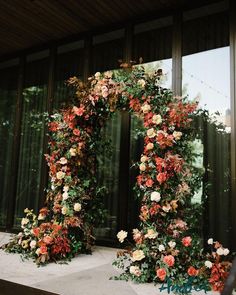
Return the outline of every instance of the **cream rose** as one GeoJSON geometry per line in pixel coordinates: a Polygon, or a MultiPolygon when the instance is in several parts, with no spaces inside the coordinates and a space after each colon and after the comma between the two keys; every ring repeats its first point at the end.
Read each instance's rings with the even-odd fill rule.
{"type": "Polygon", "coordinates": [[[77,152],[78,151],[74,148],[70,148],[69,152],[71,156],[76,156],[77,152]]]}
{"type": "Polygon", "coordinates": [[[148,157],[144,155],[143,155],[140,160],[141,160],[142,163],[146,162],[148,159],[148,157]]]}
{"type": "Polygon", "coordinates": [[[160,115],[154,115],[152,118],[152,123],[157,124],[155,125],[159,125],[162,121],[162,119],[160,115]]]}
{"type": "Polygon", "coordinates": [[[213,239],[211,238],[209,239],[208,239],[207,243],[210,245],[214,244],[213,243],[213,239]]]}
{"type": "Polygon", "coordinates": [[[147,150],[152,150],[154,148],[154,144],[152,143],[148,143],[146,147],[147,150]]]}
{"type": "Polygon", "coordinates": [[[75,203],[74,206],[74,211],[78,212],[81,211],[82,206],[81,205],[80,203],[75,203]]]}
{"type": "Polygon", "coordinates": [[[144,79],[139,79],[137,82],[137,84],[141,86],[143,89],[145,87],[146,83],[144,79]]]}
{"type": "Polygon", "coordinates": [[[56,175],[57,179],[61,180],[62,179],[65,177],[65,173],[61,171],[57,172],[56,175]]]}
{"type": "Polygon", "coordinates": [[[96,79],[99,79],[101,75],[101,73],[100,72],[96,72],[94,76],[95,76],[96,79]]]}
{"type": "Polygon", "coordinates": [[[145,258],[144,252],[141,250],[135,250],[132,254],[132,261],[140,261],[145,258]]]}
{"type": "Polygon", "coordinates": [[[224,249],[221,247],[217,249],[216,253],[221,256],[222,255],[224,255],[224,249]]]}
{"type": "Polygon", "coordinates": [[[146,233],[145,238],[154,239],[158,236],[158,233],[152,229],[148,229],[147,234],[146,233]]]}
{"type": "Polygon", "coordinates": [[[180,140],[182,135],[182,132],[178,131],[174,131],[173,134],[173,135],[175,139],[176,140],[180,140]]]}
{"type": "Polygon", "coordinates": [[[68,192],[66,191],[62,194],[63,200],[67,200],[69,197],[68,192]]]}
{"type": "Polygon", "coordinates": [[[163,244],[160,244],[158,248],[158,249],[160,252],[165,251],[165,248],[163,244]]]}
{"type": "Polygon", "coordinates": [[[205,266],[208,268],[212,268],[212,262],[210,261],[205,261],[205,266]]]}
{"type": "Polygon", "coordinates": [[[131,266],[130,269],[130,274],[132,274],[136,276],[140,276],[141,275],[141,271],[139,267],[137,266],[131,266]]]}
{"type": "Polygon", "coordinates": [[[223,255],[226,256],[228,255],[230,251],[228,250],[230,249],[226,248],[225,247],[223,255]]]}
{"type": "Polygon", "coordinates": [[[155,191],[151,193],[151,201],[159,202],[161,198],[160,193],[155,191]]]}
{"type": "Polygon", "coordinates": [[[64,206],[63,206],[61,211],[63,215],[66,215],[68,212],[68,208],[64,206]]]}
{"type": "Polygon", "coordinates": [[[67,159],[65,157],[61,157],[63,158],[60,158],[59,162],[61,162],[59,163],[63,165],[67,164],[67,159]]]}
{"type": "Polygon", "coordinates": [[[141,109],[143,113],[148,113],[151,109],[150,105],[146,103],[141,107],[141,109]]]}
{"type": "Polygon", "coordinates": [[[151,128],[147,130],[147,136],[150,138],[152,138],[156,136],[156,134],[154,128],[151,128]]]}
{"type": "Polygon", "coordinates": [[[142,162],[139,166],[140,171],[145,171],[146,169],[146,165],[143,163],[142,162]]]}
{"type": "Polygon", "coordinates": [[[126,238],[128,233],[126,231],[122,230],[121,231],[117,233],[117,237],[120,243],[123,243],[125,238],[126,238]]]}
{"type": "Polygon", "coordinates": [[[175,249],[176,244],[177,243],[173,241],[169,241],[171,242],[168,242],[169,247],[173,249],[174,247],[175,249]]]}

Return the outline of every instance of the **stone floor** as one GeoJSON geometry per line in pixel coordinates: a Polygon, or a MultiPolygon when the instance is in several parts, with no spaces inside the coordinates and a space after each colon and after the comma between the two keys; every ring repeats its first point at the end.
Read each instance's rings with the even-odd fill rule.
{"type": "MultiPolygon", "coordinates": [[[[44,267],[38,267],[30,260],[22,261],[21,256],[17,254],[8,254],[1,250],[0,251],[0,279],[36,288],[57,294],[64,295],[139,295],[154,295],[161,294],[165,295],[165,292],[160,292],[159,287],[152,284],[136,284],[129,282],[109,280],[110,277],[118,274],[118,272],[111,264],[116,254],[116,249],[104,247],[95,247],[92,255],[81,255],[75,258],[68,264],[60,264],[52,263],[44,267]]],[[[10,235],[5,233],[0,233],[0,246],[9,240],[10,235]]],[[[194,292],[199,295],[203,295],[205,292],[194,292]]],[[[1,291],[1,280],[0,283],[0,295],[1,291]]],[[[208,294],[214,294],[210,292],[208,294]]],[[[20,295],[22,293],[16,293],[20,295]]]]}

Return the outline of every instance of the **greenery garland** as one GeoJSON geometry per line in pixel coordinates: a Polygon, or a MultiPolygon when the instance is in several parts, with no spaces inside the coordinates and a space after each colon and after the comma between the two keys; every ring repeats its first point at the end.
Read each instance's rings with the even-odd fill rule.
{"type": "MultiPolygon", "coordinates": [[[[193,143],[196,133],[191,124],[197,113],[197,102],[190,102],[185,98],[173,96],[171,90],[161,88],[162,72],[146,73],[143,67],[123,64],[124,69],[117,72],[96,73],[86,85],[73,76],[68,83],[76,89],[77,103],[53,115],[49,124],[51,135],[49,144],[50,152],[46,157],[49,166],[50,188],[47,193],[46,206],[36,215],[29,209],[25,209],[26,217],[21,221],[22,231],[4,248],[8,251],[21,253],[34,258],[38,265],[65,258],[70,258],[79,253],[90,252],[93,241],[93,227],[103,216],[102,198],[106,188],[98,186],[96,175],[97,161],[96,156],[104,147],[101,129],[114,112],[121,110],[127,110],[142,119],[143,125],[138,134],[144,137],[144,149],[140,161],[136,165],[140,171],[135,188],[135,193],[140,202],[140,227],[132,231],[135,244],[118,253],[118,258],[113,264],[125,270],[117,279],[130,279],[137,282],[166,282],[170,280],[176,283],[183,284],[191,277],[194,284],[206,284],[214,290],[221,290],[231,265],[225,258],[230,252],[219,243],[209,239],[208,243],[212,250],[208,253],[204,253],[198,221],[201,206],[191,204],[191,199],[199,187],[202,172],[196,167],[193,143]]],[[[128,233],[123,230],[116,235],[122,244],[126,238],[128,233]]]]}

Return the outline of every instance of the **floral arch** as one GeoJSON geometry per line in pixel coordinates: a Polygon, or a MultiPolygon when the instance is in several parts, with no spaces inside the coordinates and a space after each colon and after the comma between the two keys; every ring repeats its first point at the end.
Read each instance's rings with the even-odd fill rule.
{"type": "MultiPolygon", "coordinates": [[[[104,188],[98,186],[96,175],[97,162],[96,155],[104,146],[101,130],[111,116],[118,110],[128,110],[143,119],[143,128],[139,131],[144,137],[144,150],[138,165],[139,173],[135,190],[140,203],[140,227],[133,230],[134,246],[120,253],[114,264],[125,269],[118,279],[131,279],[138,282],[165,282],[169,279],[182,284],[190,277],[197,284],[205,283],[214,290],[222,290],[231,264],[224,258],[230,252],[219,243],[209,239],[210,253],[205,253],[202,248],[203,243],[199,233],[197,209],[190,201],[199,184],[199,171],[194,165],[194,154],[191,142],[194,138],[195,131],[191,123],[196,114],[197,102],[189,102],[186,98],[174,97],[171,91],[160,86],[161,70],[148,75],[142,66],[130,67],[124,64],[124,69],[115,73],[107,72],[103,74],[97,73],[85,84],[74,77],[67,82],[76,89],[77,104],[69,107],[54,115],[49,123],[50,138],[49,145],[50,152],[46,157],[48,163],[51,188],[48,190],[45,207],[36,215],[29,209],[25,209],[26,217],[22,219],[22,232],[6,246],[6,250],[25,254],[35,259],[36,263],[40,264],[65,258],[70,258],[79,253],[90,252],[94,240],[92,230],[103,211],[101,200],[104,188]]],[[[122,229],[117,236],[122,244],[127,235],[122,229]]]]}

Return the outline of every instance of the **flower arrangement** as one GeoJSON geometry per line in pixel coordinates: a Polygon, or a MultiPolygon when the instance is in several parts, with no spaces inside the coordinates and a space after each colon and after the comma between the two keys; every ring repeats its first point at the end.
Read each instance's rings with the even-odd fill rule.
{"type": "MultiPolygon", "coordinates": [[[[70,258],[78,253],[90,251],[93,240],[92,232],[94,223],[101,218],[96,213],[103,213],[101,198],[104,188],[98,187],[96,179],[97,154],[103,147],[101,129],[114,112],[126,109],[143,120],[143,126],[139,132],[144,138],[144,148],[140,160],[136,165],[139,170],[135,192],[140,201],[140,228],[133,230],[133,238],[135,245],[119,253],[114,265],[125,270],[117,279],[129,279],[139,282],[164,282],[169,279],[182,283],[192,276],[195,283],[206,281],[213,290],[222,290],[223,285],[231,264],[225,257],[230,253],[221,244],[210,239],[208,243],[213,249],[208,253],[204,252],[196,218],[192,217],[200,212],[198,206],[191,203],[191,198],[199,187],[200,171],[194,165],[194,156],[191,142],[194,138],[194,128],[190,125],[196,113],[197,102],[190,102],[185,98],[173,96],[171,91],[160,86],[162,72],[146,73],[143,67],[123,64],[124,69],[118,72],[97,73],[85,84],[73,76],[68,83],[76,89],[77,104],[69,107],[54,115],[48,126],[52,136],[49,143],[50,153],[46,157],[48,163],[51,188],[47,192],[46,207],[41,209],[37,216],[30,210],[26,210],[26,217],[22,219],[22,232],[5,247],[8,251],[24,253],[33,258],[40,264],[64,258],[70,258]]],[[[123,230],[116,235],[122,244],[127,239],[128,233],[123,230]]]]}

